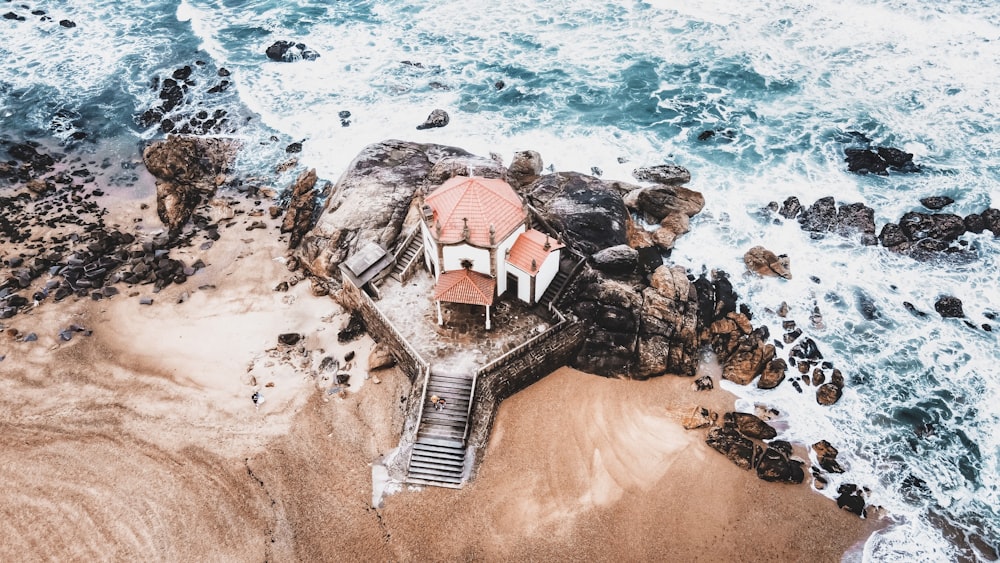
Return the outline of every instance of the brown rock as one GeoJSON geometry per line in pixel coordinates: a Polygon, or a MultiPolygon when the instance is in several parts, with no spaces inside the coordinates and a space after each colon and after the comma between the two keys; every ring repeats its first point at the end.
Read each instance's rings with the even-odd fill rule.
{"type": "Polygon", "coordinates": [[[179,136],[171,136],[164,140],[151,143],[143,152],[143,160],[150,173],[156,177],[157,201],[157,215],[171,232],[176,232],[186,224],[195,209],[206,198],[211,196],[219,185],[225,181],[225,174],[231,166],[240,145],[237,141],[226,139],[179,136]]]}
{"type": "Polygon", "coordinates": [[[820,368],[815,368],[812,373],[812,379],[811,384],[814,386],[819,386],[825,383],[826,376],[824,371],[820,368]]]}
{"type": "Polygon", "coordinates": [[[722,377],[741,385],[746,385],[759,375],[774,357],[776,348],[771,344],[765,344],[758,338],[750,336],[741,341],[730,357],[725,360],[722,377]]]}
{"type": "Polygon", "coordinates": [[[818,458],[820,466],[825,470],[831,473],[843,473],[844,469],[839,464],[836,459],[839,451],[826,440],[823,440],[812,445],[812,448],[818,458]]]}
{"type": "Polygon", "coordinates": [[[395,366],[396,361],[389,350],[384,344],[378,343],[372,349],[368,359],[368,370],[377,370],[395,366]]]}
{"type": "Polygon", "coordinates": [[[702,210],[704,206],[704,196],[699,192],[678,186],[659,185],[650,187],[639,188],[631,191],[624,198],[627,206],[649,216],[658,221],[673,213],[683,213],[689,217],[693,216],[702,210]]]}
{"type": "Polygon", "coordinates": [[[290,188],[291,196],[287,212],[282,222],[281,233],[290,233],[289,242],[289,248],[293,249],[297,247],[312,225],[316,204],[316,193],[314,189],[317,179],[316,169],[311,169],[302,173],[290,188]]]}
{"type": "Polygon", "coordinates": [[[682,423],[683,427],[688,430],[708,427],[708,426],[712,425],[717,416],[712,413],[707,409],[702,407],[694,407],[691,413],[690,413],[683,418],[682,423]]]}
{"type": "Polygon", "coordinates": [[[706,439],[707,444],[724,455],[740,468],[747,470],[753,467],[755,449],[752,441],[739,433],[734,427],[715,427],[710,430],[706,439]]]}
{"type": "Polygon", "coordinates": [[[785,360],[781,358],[776,358],[768,363],[757,383],[757,387],[763,389],[771,389],[777,387],[785,378],[788,365],[785,360]]]}
{"type": "Polygon", "coordinates": [[[842,389],[832,383],[828,383],[818,387],[816,394],[817,402],[821,405],[827,406],[835,404],[842,397],[842,389]]]}
{"type": "Polygon", "coordinates": [[[734,424],[741,434],[748,437],[763,440],[768,440],[776,437],[777,433],[775,429],[756,416],[748,413],[730,412],[725,415],[724,420],[728,423],[734,424]]]}
{"type": "Polygon", "coordinates": [[[764,277],[780,277],[786,279],[791,279],[790,265],[789,258],[785,255],[778,256],[771,251],[761,246],[755,246],[746,252],[744,256],[744,261],[748,270],[764,277]]]}
{"type": "Polygon", "coordinates": [[[760,458],[756,468],[758,477],[763,480],[770,482],[778,482],[796,484],[801,483],[804,479],[803,462],[787,457],[787,454],[773,447],[769,447],[760,458]]]}
{"type": "Polygon", "coordinates": [[[672,267],[660,266],[651,274],[651,287],[644,289],[642,293],[643,300],[639,310],[641,322],[638,328],[638,347],[637,372],[642,377],[669,373],[688,376],[694,376],[698,362],[700,343],[697,332],[698,312],[698,297],[694,287],[687,278],[684,268],[677,266],[672,267]]]}
{"type": "Polygon", "coordinates": [[[514,154],[512,161],[507,171],[510,180],[516,187],[525,186],[533,182],[541,173],[543,169],[543,161],[541,156],[537,151],[528,150],[526,151],[519,151],[514,154]]]}
{"type": "Polygon", "coordinates": [[[838,387],[843,388],[845,383],[843,375],[839,369],[833,369],[831,376],[831,383],[838,387]]]}

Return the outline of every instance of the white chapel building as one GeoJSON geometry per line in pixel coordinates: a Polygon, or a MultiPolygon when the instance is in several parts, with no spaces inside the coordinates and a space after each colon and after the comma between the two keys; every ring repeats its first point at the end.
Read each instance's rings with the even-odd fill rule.
{"type": "Polygon", "coordinates": [[[486,307],[486,328],[490,329],[490,309],[498,297],[510,291],[526,303],[535,305],[558,273],[561,243],[540,231],[528,228],[528,215],[520,198],[508,183],[500,179],[458,176],[446,181],[424,198],[424,214],[421,226],[426,267],[435,277],[434,299],[437,307],[439,324],[443,323],[441,303],[462,303],[486,307]]]}

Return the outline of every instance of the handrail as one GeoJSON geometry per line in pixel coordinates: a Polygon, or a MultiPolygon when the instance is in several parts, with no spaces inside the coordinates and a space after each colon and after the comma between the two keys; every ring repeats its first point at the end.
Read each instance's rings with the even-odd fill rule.
{"type": "Polygon", "coordinates": [[[586,257],[579,254],[571,250],[571,254],[578,256],[580,258],[567,275],[567,276],[562,285],[553,296],[548,305],[549,305],[550,310],[555,310],[556,305],[567,289],[586,261],[586,257]]]}
{"type": "Polygon", "coordinates": [[[470,394],[468,401],[465,428],[463,435],[463,444],[466,444],[471,426],[471,414],[472,406],[474,402],[476,387],[478,379],[479,370],[473,371],[472,384],[470,394]]]}
{"type": "Polygon", "coordinates": [[[401,271],[399,275],[400,281],[401,283],[407,281],[412,276],[413,272],[419,264],[421,260],[423,260],[423,244],[422,240],[419,246],[418,245],[417,252],[411,258],[401,271]]]}
{"type": "Polygon", "coordinates": [[[532,338],[485,365],[477,370],[477,374],[485,372],[499,365],[513,355],[518,354],[523,350],[534,345],[538,342],[549,338],[554,334],[562,330],[567,322],[564,318],[540,334],[532,338]]]}
{"type": "Polygon", "coordinates": [[[399,258],[412,241],[415,236],[419,230],[419,226],[414,226],[406,236],[401,244],[397,248],[393,255],[393,264],[397,263],[399,258]]]}
{"type": "MultiPolygon", "coordinates": [[[[416,441],[420,428],[424,406],[426,401],[427,388],[428,386],[430,375],[430,369],[429,365],[421,359],[419,359],[422,365],[421,370],[424,374],[424,381],[422,387],[421,397],[418,409],[418,414],[414,428],[414,441],[416,441]]],[[[410,455],[412,458],[412,449],[410,455]]],[[[409,465],[409,461],[408,459],[407,465],[409,465]]]]}

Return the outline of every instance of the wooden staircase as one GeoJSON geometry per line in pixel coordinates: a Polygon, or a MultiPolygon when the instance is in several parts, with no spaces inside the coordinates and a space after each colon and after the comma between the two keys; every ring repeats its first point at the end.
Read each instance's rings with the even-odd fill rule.
{"type": "Polygon", "coordinates": [[[393,279],[405,283],[404,272],[412,270],[410,267],[414,261],[422,259],[423,242],[421,236],[411,236],[409,241],[406,246],[398,255],[393,269],[390,275],[393,279]]]}
{"type": "Polygon", "coordinates": [[[429,377],[420,422],[408,467],[407,482],[457,488],[461,486],[465,467],[466,439],[474,381],[472,377],[459,374],[448,374],[432,371],[429,377]],[[445,400],[445,405],[438,411],[429,398],[435,395],[445,400]]]}

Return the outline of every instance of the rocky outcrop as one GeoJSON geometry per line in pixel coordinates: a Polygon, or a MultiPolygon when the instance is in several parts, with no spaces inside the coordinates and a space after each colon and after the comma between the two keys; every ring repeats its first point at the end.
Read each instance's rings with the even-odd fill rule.
{"type": "Polygon", "coordinates": [[[803,462],[791,457],[791,446],[786,442],[774,442],[763,453],[757,462],[756,471],[759,478],[765,481],[794,484],[802,483],[804,479],[803,462]]]}
{"type": "Polygon", "coordinates": [[[156,178],[157,212],[160,219],[171,233],[177,233],[188,221],[196,208],[224,182],[240,145],[237,141],[228,139],[179,136],[171,136],[164,140],[151,143],[143,152],[143,160],[148,171],[156,178]]]}
{"type": "Polygon", "coordinates": [[[297,247],[306,233],[312,225],[315,212],[317,198],[314,188],[317,181],[316,169],[310,169],[300,175],[290,189],[290,201],[281,226],[281,233],[290,233],[289,242],[289,248],[293,249],[297,247]]]}
{"type": "Polygon", "coordinates": [[[769,440],[775,438],[777,434],[776,430],[761,419],[755,415],[747,413],[731,412],[724,415],[724,421],[733,423],[741,434],[750,438],[762,440],[769,440]]]}
{"type": "Polygon", "coordinates": [[[388,346],[380,342],[373,347],[368,358],[368,370],[377,370],[391,367],[396,364],[396,360],[389,349],[388,346]]]}
{"type": "Polygon", "coordinates": [[[746,252],[744,256],[744,261],[749,271],[753,272],[763,277],[780,277],[786,279],[791,279],[792,275],[790,271],[790,260],[787,255],[777,255],[773,252],[761,246],[755,246],[746,252]]]}
{"type": "Polygon", "coordinates": [[[955,201],[953,198],[946,196],[931,196],[920,199],[920,203],[925,207],[934,211],[938,211],[951,204],[955,201]]]}
{"type": "Polygon", "coordinates": [[[812,445],[812,448],[816,455],[821,468],[830,473],[843,473],[844,469],[838,464],[837,457],[840,452],[825,439],[812,445]]]}
{"type": "Polygon", "coordinates": [[[502,163],[492,159],[470,154],[447,156],[437,161],[428,173],[427,182],[431,185],[436,186],[455,176],[475,176],[487,178],[498,178],[506,180],[508,175],[507,170],[502,163]]]}
{"type": "Polygon", "coordinates": [[[631,219],[616,183],[608,182],[595,177],[573,172],[561,172],[543,176],[525,189],[527,201],[539,211],[543,219],[561,234],[565,242],[585,255],[591,255],[604,249],[628,243],[628,224],[631,219]]]}
{"type": "Polygon", "coordinates": [[[887,175],[889,170],[896,172],[914,172],[920,170],[913,162],[913,154],[891,147],[879,146],[874,148],[868,147],[861,148],[857,147],[845,148],[845,160],[848,164],[848,170],[860,174],[870,174],[887,175]]]}
{"type": "Polygon", "coordinates": [[[445,127],[451,121],[448,113],[441,109],[434,109],[428,116],[422,124],[416,126],[417,131],[431,128],[438,128],[445,127]]]}
{"type": "Polygon", "coordinates": [[[704,196],[699,192],[678,186],[666,185],[638,188],[631,191],[624,198],[626,204],[629,208],[646,215],[654,221],[661,221],[669,215],[676,213],[682,213],[690,218],[702,210],[705,203],[704,196]]]}
{"type": "Polygon", "coordinates": [[[737,466],[743,469],[748,470],[754,467],[754,459],[761,454],[757,450],[763,450],[760,446],[755,445],[752,440],[744,436],[732,425],[727,425],[720,427],[715,427],[710,430],[705,442],[711,447],[724,455],[737,466]]]}
{"type": "Polygon", "coordinates": [[[469,155],[465,150],[440,145],[424,144],[394,140],[388,140],[370,145],[361,151],[337,182],[314,227],[304,236],[297,253],[301,263],[314,275],[339,279],[338,265],[360,248],[371,241],[389,249],[396,242],[411,204],[415,191],[424,184],[435,163],[446,157],[469,155]]]}
{"type": "Polygon", "coordinates": [[[265,53],[269,60],[280,62],[294,62],[302,60],[306,60],[310,61],[319,58],[320,54],[309,48],[305,44],[284,40],[276,41],[266,49],[265,53]]]}
{"type": "Polygon", "coordinates": [[[952,242],[967,231],[964,219],[958,215],[948,214],[931,214],[919,212],[908,212],[902,217],[898,224],[890,223],[885,225],[879,235],[879,242],[885,247],[895,252],[910,255],[919,259],[945,252],[954,251],[958,249],[950,249],[952,242]]]}
{"type": "Polygon", "coordinates": [[[775,356],[774,345],[767,342],[768,334],[766,327],[753,328],[745,314],[730,312],[727,316],[712,323],[709,329],[713,349],[723,364],[722,377],[741,385],[745,385],[761,374],[775,356]]]}
{"type": "MultiPolygon", "coordinates": [[[[824,233],[831,232],[845,237],[860,235],[862,244],[873,245],[877,243],[875,235],[874,210],[866,206],[862,203],[842,204],[838,208],[833,197],[827,197],[819,199],[812,205],[802,211],[798,216],[798,220],[803,230],[816,233],[824,233]]],[[[796,199],[794,203],[787,200],[781,210],[786,210],[790,213],[798,204],[796,199]]]]}
{"type": "Polygon", "coordinates": [[[686,376],[694,376],[698,363],[700,343],[698,331],[698,294],[688,278],[684,269],[678,266],[661,266],[651,275],[650,286],[643,290],[643,301],[640,313],[640,324],[638,332],[638,347],[636,377],[643,378],[668,373],[686,376]]]}
{"type": "Polygon", "coordinates": [[[777,358],[770,361],[762,373],[757,383],[757,387],[761,389],[771,389],[776,387],[784,381],[788,369],[787,362],[781,358],[777,358]]]}
{"type": "Polygon", "coordinates": [[[796,484],[804,480],[803,462],[792,456],[792,447],[788,442],[776,440],[763,446],[754,440],[770,440],[776,436],[775,430],[753,414],[731,412],[724,415],[722,426],[713,427],[707,435],[706,442],[709,446],[718,451],[739,467],[746,470],[754,469],[760,479],[771,482],[778,482],[796,484]]]}
{"type": "Polygon", "coordinates": [[[541,156],[538,152],[530,150],[516,152],[508,168],[508,174],[511,184],[517,189],[530,184],[539,178],[543,169],[543,161],[541,156]]]}
{"type": "Polygon", "coordinates": [[[615,280],[604,278],[594,270],[582,275],[578,285],[582,288],[577,295],[573,307],[574,314],[587,323],[587,335],[573,365],[580,370],[604,376],[618,376],[632,373],[640,319],[641,296],[636,287],[615,280]]]}
{"type": "Polygon", "coordinates": [[[633,170],[632,174],[637,180],[672,186],[681,186],[691,181],[691,173],[685,168],[677,165],[668,164],[645,167],[640,167],[633,170]]]}
{"type": "Polygon", "coordinates": [[[827,406],[835,404],[842,396],[843,392],[841,387],[831,383],[827,383],[822,385],[817,389],[816,394],[817,403],[821,405],[827,406]]]}

